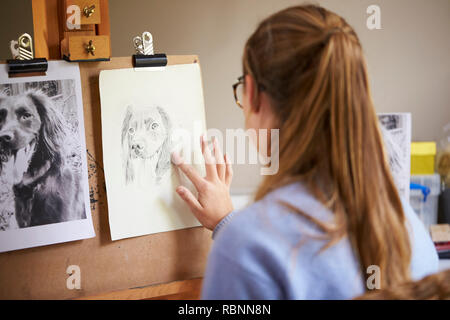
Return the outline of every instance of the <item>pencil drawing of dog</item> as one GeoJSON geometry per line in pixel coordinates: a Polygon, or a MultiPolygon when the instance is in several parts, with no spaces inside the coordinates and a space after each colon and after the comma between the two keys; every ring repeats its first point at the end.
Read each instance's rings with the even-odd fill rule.
{"type": "Polygon", "coordinates": [[[61,114],[54,108],[52,100],[45,94],[39,91],[29,91],[18,95],[8,96],[0,96],[0,153],[1,171],[4,181],[8,181],[13,191],[15,206],[15,217],[20,228],[42,225],[86,218],[82,188],[80,184],[80,178],[73,168],[66,164],[66,156],[65,139],[68,133],[67,124],[61,114]]]}
{"type": "Polygon", "coordinates": [[[148,183],[159,183],[166,172],[170,169],[171,163],[170,157],[171,143],[171,126],[169,118],[165,111],[160,107],[144,107],[128,106],[123,122],[121,139],[124,173],[124,177],[127,184],[132,183],[139,179],[148,183]]]}

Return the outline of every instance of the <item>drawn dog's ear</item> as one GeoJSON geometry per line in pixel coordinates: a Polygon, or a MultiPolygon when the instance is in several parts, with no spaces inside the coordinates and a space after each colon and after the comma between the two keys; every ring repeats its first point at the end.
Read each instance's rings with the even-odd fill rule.
{"type": "Polygon", "coordinates": [[[123,167],[125,174],[125,179],[126,183],[132,182],[134,179],[134,169],[130,157],[130,152],[129,148],[130,148],[128,141],[128,131],[130,126],[130,122],[133,114],[133,106],[129,105],[127,108],[122,125],[122,133],[121,137],[122,151],[122,155],[123,167]]]}
{"type": "Polygon", "coordinates": [[[130,121],[132,117],[133,111],[133,106],[131,105],[129,105],[126,110],[126,111],[122,125],[122,147],[125,144],[127,139],[126,139],[130,124],[130,121]]]}
{"type": "Polygon", "coordinates": [[[156,168],[156,174],[158,181],[166,171],[170,168],[171,164],[171,144],[172,146],[171,139],[172,131],[170,119],[164,109],[158,106],[157,109],[160,114],[163,124],[166,130],[166,136],[160,151],[158,162],[156,168]]]}
{"type": "Polygon", "coordinates": [[[39,91],[32,91],[26,94],[35,106],[39,115],[41,122],[40,135],[37,147],[39,152],[43,159],[53,161],[51,162],[59,164],[64,160],[63,156],[65,148],[65,142],[67,135],[67,123],[60,113],[55,108],[51,99],[45,94],[39,91]]]}

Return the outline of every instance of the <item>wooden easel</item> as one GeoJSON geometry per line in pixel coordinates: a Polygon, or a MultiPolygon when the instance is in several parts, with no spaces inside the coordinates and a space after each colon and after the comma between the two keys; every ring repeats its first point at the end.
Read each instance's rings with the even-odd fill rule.
{"type": "MultiPolygon", "coordinates": [[[[96,234],[95,238],[4,253],[0,254],[0,299],[195,299],[199,298],[203,273],[211,243],[211,233],[202,227],[198,227],[121,240],[112,242],[110,238],[105,185],[102,167],[103,160],[101,138],[100,103],[98,83],[100,70],[108,69],[132,68],[132,57],[114,58],[107,62],[79,62],[82,88],[92,216],[96,234]],[[66,268],[73,263],[81,267],[81,290],[68,290],[66,286],[66,268]]],[[[34,36],[36,57],[45,57],[50,60],[61,60],[60,49],[61,32],[58,2],[64,0],[33,0],[34,36]]],[[[168,56],[168,64],[198,63],[198,56],[168,56]]],[[[102,7],[102,22],[105,34],[109,34],[108,0],[100,0],[102,7]]]]}
{"type": "MultiPolygon", "coordinates": [[[[32,0],[33,25],[34,29],[35,55],[36,57],[59,60],[62,59],[61,50],[61,44],[65,38],[67,41],[70,35],[107,37],[109,42],[101,44],[97,44],[97,50],[110,54],[111,50],[109,38],[110,38],[110,30],[109,7],[108,0],[91,0],[98,6],[97,11],[99,15],[98,19],[92,22],[102,21],[96,24],[81,25],[80,30],[74,31],[68,31],[66,27],[66,22],[67,16],[66,5],[73,4],[79,4],[82,8],[90,3],[90,1],[82,0],[32,0]]],[[[81,45],[74,49],[76,57],[80,52],[83,48],[81,45]]]]}

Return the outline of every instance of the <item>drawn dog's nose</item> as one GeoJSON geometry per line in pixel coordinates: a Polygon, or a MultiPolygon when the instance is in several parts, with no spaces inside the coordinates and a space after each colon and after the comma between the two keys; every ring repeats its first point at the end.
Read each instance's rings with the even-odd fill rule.
{"type": "Polygon", "coordinates": [[[144,145],[141,143],[136,143],[132,145],[132,149],[136,150],[141,151],[144,149],[144,145]]]}
{"type": "Polygon", "coordinates": [[[4,133],[0,133],[0,140],[1,142],[5,142],[7,143],[12,141],[14,137],[12,132],[2,132],[4,133]]]}

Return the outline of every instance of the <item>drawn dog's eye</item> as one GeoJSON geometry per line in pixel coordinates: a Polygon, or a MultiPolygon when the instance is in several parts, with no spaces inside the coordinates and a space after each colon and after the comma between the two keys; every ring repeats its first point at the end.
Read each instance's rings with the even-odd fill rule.
{"type": "Polygon", "coordinates": [[[151,129],[153,130],[157,129],[159,126],[159,124],[155,122],[153,124],[152,122],[151,129]]]}
{"type": "Polygon", "coordinates": [[[132,135],[135,133],[135,129],[131,127],[130,129],[129,127],[129,134],[132,135]]]}
{"type": "Polygon", "coordinates": [[[27,120],[32,117],[32,114],[27,112],[23,113],[20,117],[21,120],[27,120]]]}

